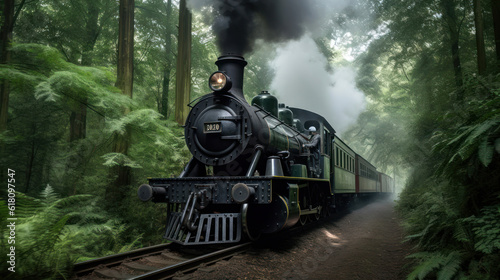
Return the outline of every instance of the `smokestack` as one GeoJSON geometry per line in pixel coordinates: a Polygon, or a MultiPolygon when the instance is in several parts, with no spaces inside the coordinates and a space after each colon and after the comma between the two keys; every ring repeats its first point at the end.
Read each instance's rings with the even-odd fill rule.
{"type": "Polygon", "coordinates": [[[230,55],[224,55],[219,57],[215,63],[218,67],[219,71],[224,71],[230,78],[232,83],[232,87],[230,91],[234,96],[241,97],[244,101],[243,87],[244,67],[248,64],[242,56],[230,55]]]}

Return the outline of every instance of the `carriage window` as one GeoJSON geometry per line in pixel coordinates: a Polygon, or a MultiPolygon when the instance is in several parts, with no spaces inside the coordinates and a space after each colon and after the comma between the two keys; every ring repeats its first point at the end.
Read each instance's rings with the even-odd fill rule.
{"type": "Polygon", "coordinates": [[[335,152],[336,161],[336,165],[339,166],[339,151],[338,147],[336,147],[335,152]]]}
{"type": "Polygon", "coordinates": [[[362,164],[361,165],[361,170],[360,175],[366,177],[368,177],[368,174],[366,165],[362,164]]]}

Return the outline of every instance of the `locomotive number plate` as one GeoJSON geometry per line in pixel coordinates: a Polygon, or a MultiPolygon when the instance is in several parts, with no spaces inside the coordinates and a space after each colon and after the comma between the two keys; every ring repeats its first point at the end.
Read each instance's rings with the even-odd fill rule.
{"type": "Polygon", "coordinates": [[[222,131],[222,127],[221,122],[211,122],[209,123],[204,123],[204,133],[219,133],[222,131]]]}

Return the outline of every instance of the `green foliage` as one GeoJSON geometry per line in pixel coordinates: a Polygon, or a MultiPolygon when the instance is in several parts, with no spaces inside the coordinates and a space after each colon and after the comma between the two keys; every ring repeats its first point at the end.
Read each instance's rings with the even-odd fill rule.
{"type": "MultiPolygon", "coordinates": [[[[142,235],[137,235],[133,241],[123,246],[125,234],[129,228],[119,220],[110,216],[99,207],[99,200],[89,195],[78,195],[60,198],[50,185],[47,185],[40,195],[39,199],[32,198],[20,192],[16,193],[16,242],[16,260],[20,260],[16,266],[16,277],[23,277],[27,278],[34,277],[47,279],[52,278],[67,278],[74,261],[116,253],[129,249],[138,245],[142,235]]],[[[2,240],[6,240],[7,229],[1,228],[2,240]]],[[[5,216],[7,207],[1,207],[1,216],[5,216]]],[[[6,254],[2,258],[2,262],[6,265],[6,254]]],[[[5,202],[1,201],[0,206],[4,206],[5,202]]]]}
{"type": "MultiPolygon", "coordinates": [[[[434,146],[435,150],[445,153],[449,161],[442,165],[439,171],[451,175],[458,166],[475,162],[480,162],[484,167],[488,167],[492,163],[495,152],[495,144],[500,138],[498,135],[500,131],[500,94],[495,92],[499,87],[498,81],[487,84],[482,77],[478,77],[473,80],[469,79],[466,86],[472,84],[477,85],[467,90],[480,92],[469,99],[467,106],[469,108],[464,119],[464,112],[450,112],[445,121],[450,123],[451,127],[435,133],[435,138],[439,139],[434,146]],[[460,120],[460,122],[452,124],[455,120],[460,120]],[[487,91],[491,91],[490,95],[487,91]]],[[[489,77],[493,80],[498,80],[500,75],[489,77]]]]}
{"type": "Polygon", "coordinates": [[[90,66],[94,61],[99,65],[111,65],[110,60],[115,55],[115,47],[118,25],[114,24],[118,11],[118,4],[113,1],[100,0],[90,1],[74,1],[62,0],[54,1],[41,0],[26,3],[16,22],[14,39],[19,42],[26,43],[34,43],[53,46],[64,56],[66,61],[90,66]]]}
{"type": "Polygon", "coordinates": [[[103,165],[110,166],[122,165],[146,170],[147,174],[143,174],[144,178],[154,176],[169,176],[172,174],[179,174],[183,166],[189,158],[189,152],[185,146],[183,136],[183,131],[173,122],[162,120],[162,115],[155,111],[150,109],[139,109],[133,111],[119,119],[111,120],[107,123],[107,131],[111,134],[124,134],[127,128],[131,129],[132,139],[132,143],[128,157],[122,154],[110,153],[103,155],[105,161],[103,165]],[[167,170],[171,174],[164,174],[167,170]]]}
{"type": "MultiPolygon", "coordinates": [[[[168,171],[168,175],[179,173],[189,157],[180,129],[172,123],[162,120],[162,116],[154,110],[143,108],[133,100],[124,96],[113,86],[115,76],[109,71],[102,68],[83,67],[64,62],[56,50],[35,44],[16,45],[12,50],[17,63],[0,70],[4,71],[14,84],[24,87],[23,94],[14,96],[10,102],[15,109],[12,115],[19,115],[12,124],[12,130],[3,135],[4,141],[10,141],[9,150],[26,150],[25,157],[18,158],[13,152],[12,157],[6,159],[8,166],[19,166],[18,162],[33,162],[31,170],[18,170],[20,175],[33,177],[27,183],[38,181],[52,182],[53,187],[63,193],[79,192],[75,189],[65,187],[78,178],[89,183],[79,187],[80,193],[84,193],[98,186],[104,186],[109,179],[106,173],[94,167],[122,165],[138,168],[144,167],[147,171],[143,178],[168,171]],[[87,115],[88,125],[86,138],[77,142],[67,143],[66,138],[68,134],[65,119],[83,103],[91,110],[87,115]],[[131,129],[132,139],[129,155],[109,153],[109,142],[113,135],[118,134],[123,135],[127,129],[131,129]],[[123,114],[123,108],[129,108],[129,114],[123,114]],[[37,114],[25,114],[29,111],[37,114]],[[34,148],[37,153],[31,153],[34,148]],[[42,165],[55,167],[47,168],[42,165]]],[[[33,192],[38,191],[41,186],[25,185],[19,189],[33,192]]],[[[14,91],[22,91],[15,86],[14,91]]]]}
{"type": "Polygon", "coordinates": [[[474,245],[475,250],[482,253],[487,254],[498,254],[500,251],[500,224],[497,222],[500,221],[500,205],[496,205],[492,206],[487,206],[482,209],[479,217],[472,216],[463,220],[467,222],[471,223],[473,232],[474,232],[476,242],[474,245]]]}
{"type": "Polygon", "coordinates": [[[447,195],[453,187],[444,182],[439,183],[431,179],[422,181],[421,178],[429,176],[433,171],[422,168],[418,173],[414,174],[415,178],[410,179],[408,183],[413,188],[406,188],[402,193],[398,202],[397,208],[403,215],[404,221],[403,225],[409,234],[406,238],[406,242],[412,242],[419,251],[407,257],[416,260],[418,264],[406,279],[460,279],[462,264],[467,261],[471,253],[468,249],[472,248],[472,237],[465,227],[465,223],[460,220],[460,216],[453,197],[447,195]],[[442,248],[447,248],[444,252],[442,248]]]}
{"type": "MultiPolygon", "coordinates": [[[[30,193],[35,193],[41,190],[44,184],[53,181],[49,178],[58,177],[60,172],[67,170],[71,162],[76,162],[75,157],[67,154],[75,154],[83,149],[75,149],[75,146],[89,148],[89,146],[102,146],[106,140],[102,135],[89,133],[88,136],[97,136],[101,143],[97,143],[96,138],[90,137],[85,141],[78,143],[67,143],[68,134],[67,127],[69,116],[82,102],[97,112],[96,116],[89,113],[88,119],[100,118],[104,115],[115,117],[120,114],[120,107],[130,105],[130,100],[123,98],[112,85],[114,81],[110,72],[104,69],[85,67],[80,67],[64,61],[58,51],[49,47],[33,44],[18,44],[12,48],[13,64],[0,68],[11,82],[10,115],[9,131],[3,132],[2,139],[6,145],[6,156],[2,158],[2,164],[17,169],[17,175],[26,179],[19,182],[18,189],[30,193]],[[59,168],[49,168],[55,165],[59,168]]],[[[60,190],[71,183],[54,179],[53,188],[60,190]]],[[[104,126],[97,122],[97,126],[104,126]]]]}
{"type": "MultiPolygon", "coordinates": [[[[358,86],[370,97],[369,110],[359,117],[361,122],[347,133],[349,138],[374,150],[369,153],[373,160],[409,168],[411,172],[396,207],[403,218],[403,224],[408,234],[407,241],[412,243],[418,252],[410,257],[416,261],[415,270],[409,275],[408,279],[500,279],[498,245],[498,206],[500,202],[500,77],[493,63],[495,55],[494,40],[490,37],[493,25],[485,26],[486,57],[491,57],[487,74],[477,75],[474,19],[471,3],[460,1],[389,1],[370,1],[374,8],[378,31],[365,54],[359,57],[361,76],[358,80],[358,86]],[[453,42],[458,43],[459,53],[452,53],[453,42]],[[453,28],[458,28],[459,32],[452,33],[453,28]],[[391,155],[384,160],[384,155],[391,155]]],[[[485,13],[491,12],[489,7],[483,6],[485,13]]],[[[492,20],[488,15],[484,20],[492,20]]]]}
{"type": "Polygon", "coordinates": [[[407,279],[412,280],[417,279],[422,280],[428,277],[439,280],[462,279],[463,277],[458,276],[461,263],[462,262],[460,253],[456,251],[453,251],[448,254],[445,254],[437,252],[421,252],[410,255],[408,258],[414,258],[420,260],[420,264],[408,275],[407,279]]]}
{"type": "MultiPolygon", "coordinates": [[[[417,240],[419,248],[430,249],[436,249],[445,245],[450,241],[455,226],[455,222],[458,215],[455,208],[450,204],[449,199],[445,198],[444,193],[441,186],[437,186],[428,192],[424,193],[417,202],[420,206],[413,211],[421,211],[420,216],[418,220],[413,220],[409,219],[407,222],[412,224],[412,226],[418,225],[423,228],[420,232],[407,236],[407,240],[417,240]]],[[[412,213],[412,217],[414,217],[414,213],[412,213]]]]}
{"type": "Polygon", "coordinates": [[[415,179],[410,180],[398,203],[398,209],[406,220],[404,224],[409,234],[407,240],[412,241],[421,252],[411,256],[421,261],[410,275],[408,279],[423,279],[427,277],[441,279],[497,279],[500,275],[500,270],[496,263],[499,259],[500,229],[498,225],[500,200],[499,193],[500,152],[496,146],[499,141],[500,98],[495,92],[499,85],[496,78],[488,77],[474,77],[465,84],[466,102],[448,110],[439,121],[438,125],[428,143],[433,145],[431,155],[415,174],[415,179]],[[422,182],[421,178],[429,178],[422,182]]]}
{"type": "Polygon", "coordinates": [[[83,103],[100,115],[112,117],[118,114],[117,110],[125,106],[131,106],[130,98],[121,95],[117,89],[112,86],[114,82],[114,77],[112,77],[110,72],[104,69],[85,67],[79,67],[68,64],[68,70],[55,72],[45,81],[40,83],[36,86],[34,94],[36,99],[48,102],[56,102],[61,106],[70,108],[74,110],[78,107],[80,103],[83,103]]]}
{"type": "MultiPolygon", "coordinates": [[[[67,276],[74,262],[124,251],[137,247],[160,242],[164,225],[166,210],[153,204],[144,204],[137,199],[136,186],[151,176],[168,176],[179,173],[189,156],[182,137],[182,128],[162,119],[159,113],[120,94],[114,86],[114,73],[105,68],[83,67],[66,62],[56,49],[34,44],[19,44],[13,47],[13,63],[7,66],[1,65],[0,72],[11,81],[10,117],[9,130],[0,135],[2,149],[1,165],[11,167],[16,170],[16,189],[33,195],[41,193],[38,200],[17,192],[16,213],[19,217],[16,246],[18,259],[23,261],[17,276],[50,278],[67,276]],[[102,209],[105,188],[112,179],[108,166],[125,165],[135,168],[133,185],[122,189],[126,196],[126,201],[115,202],[118,214],[112,215],[102,209]],[[82,103],[88,108],[86,137],[72,142],[68,141],[68,122],[71,112],[82,103]],[[127,129],[132,133],[128,155],[109,153],[113,134],[124,134],[127,129]]],[[[2,237],[7,233],[2,228],[2,237]]]]}
{"type": "Polygon", "coordinates": [[[59,277],[65,275],[73,262],[70,256],[71,248],[65,246],[61,247],[61,238],[64,234],[64,227],[70,217],[64,208],[68,206],[80,203],[88,198],[88,196],[74,196],[63,199],[59,199],[50,186],[47,186],[41,195],[41,200],[34,200],[18,192],[16,197],[17,201],[17,206],[16,215],[18,219],[16,223],[16,259],[22,260],[22,265],[18,265],[16,273],[25,277],[29,277],[34,274],[41,275],[48,277],[59,277]]]}

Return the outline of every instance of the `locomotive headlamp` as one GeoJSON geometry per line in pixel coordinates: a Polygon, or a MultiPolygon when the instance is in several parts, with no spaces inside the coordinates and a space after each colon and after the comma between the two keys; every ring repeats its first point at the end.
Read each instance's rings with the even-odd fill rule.
{"type": "Polygon", "coordinates": [[[227,90],[231,89],[232,84],[230,79],[225,73],[218,71],[219,72],[215,72],[210,76],[209,81],[209,86],[211,90],[218,92],[225,91],[229,91],[227,90]]]}

